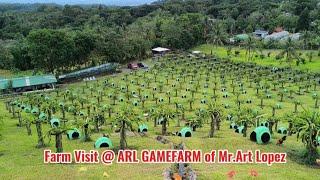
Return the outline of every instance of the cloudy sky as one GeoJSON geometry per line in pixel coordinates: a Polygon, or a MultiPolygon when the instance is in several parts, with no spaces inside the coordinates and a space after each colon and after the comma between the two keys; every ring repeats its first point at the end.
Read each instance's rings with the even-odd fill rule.
{"type": "Polygon", "coordinates": [[[139,5],[149,3],[154,1],[156,0],[0,0],[0,3],[50,3],[63,4],[61,5],[68,4],[99,4],[114,5],[118,5],[122,6],[126,5],[130,6],[135,5],[139,5]]]}

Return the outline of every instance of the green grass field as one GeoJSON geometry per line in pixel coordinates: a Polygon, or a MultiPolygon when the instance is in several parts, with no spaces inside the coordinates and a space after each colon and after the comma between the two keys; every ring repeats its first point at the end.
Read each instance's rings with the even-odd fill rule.
{"type": "MultiPolygon", "coordinates": [[[[259,57],[254,57],[252,61],[260,65],[279,67],[288,66],[290,65],[284,61],[286,60],[277,60],[276,61],[275,56],[281,52],[281,50],[263,50],[263,54],[265,54],[266,58],[262,59],[259,57]],[[270,57],[267,57],[268,52],[272,52],[271,53],[270,57]]],[[[305,54],[309,51],[304,51],[300,50],[302,51],[297,51],[297,53],[302,53],[302,57],[306,59],[306,64],[301,64],[297,67],[295,63],[290,64],[291,68],[307,71],[307,70],[313,72],[319,72],[320,62],[320,56],[318,56],[318,51],[312,51],[313,53],[313,57],[312,62],[308,61],[306,56],[305,54]]],[[[197,50],[207,54],[211,54],[211,52],[216,55],[220,57],[228,57],[226,47],[219,46],[217,47],[213,45],[208,44],[204,44],[197,47],[193,48],[193,50],[197,50]]],[[[230,59],[236,61],[242,61],[246,62],[247,60],[245,50],[246,49],[242,48],[233,47],[230,59]],[[236,50],[240,51],[240,55],[239,56],[235,56],[234,51],[236,50]]]]}
{"type": "MultiPolygon", "coordinates": [[[[235,179],[317,179],[320,175],[319,167],[311,167],[301,163],[300,155],[305,148],[301,141],[297,141],[295,134],[289,137],[283,146],[277,146],[276,141],[283,136],[274,132],[271,142],[262,146],[249,140],[249,136],[254,127],[248,128],[248,137],[244,138],[241,134],[235,133],[233,129],[229,129],[230,122],[225,120],[225,116],[229,113],[236,111],[235,95],[231,91],[229,79],[226,87],[231,96],[227,98],[222,98],[223,93],[219,88],[217,92],[219,101],[223,104],[227,103],[232,107],[225,110],[221,130],[216,131],[214,138],[208,138],[209,125],[205,124],[203,128],[198,128],[191,138],[183,138],[175,136],[166,136],[171,142],[176,143],[184,142],[187,149],[200,149],[204,152],[221,149],[227,149],[234,153],[237,149],[253,151],[259,149],[263,152],[284,152],[288,153],[287,163],[268,166],[264,164],[191,164],[192,168],[196,171],[198,179],[228,179],[228,172],[236,171],[235,179]],[[253,178],[250,174],[250,170],[255,170],[259,175],[253,178]]],[[[0,113],[4,121],[4,125],[1,131],[3,137],[0,143],[0,179],[98,179],[163,179],[163,173],[165,169],[170,167],[170,164],[113,164],[109,166],[101,164],[88,165],[82,164],[43,164],[43,149],[36,149],[37,137],[35,125],[32,125],[32,136],[27,136],[26,127],[17,127],[18,120],[8,113],[2,99],[0,105],[0,113]]],[[[148,94],[151,98],[145,102],[145,109],[141,107],[141,103],[136,107],[132,107],[139,114],[145,113],[149,108],[157,106],[152,98],[153,91],[151,87],[159,87],[159,82],[164,81],[163,91],[156,90],[155,96],[164,99],[163,103],[167,109],[175,109],[174,101],[180,103],[186,108],[186,119],[194,118],[195,109],[204,108],[208,105],[199,103],[203,99],[208,99],[213,93],[212,88],[204,88],[205,81],[204,74],[199,80],[200,88],[195,95],[193,109],[189,110],[188,98],[192,95],[184,89],[194,87],[189,76],[184,83],[181,77],[180,83],[182,87],[179,91],[179,95],[175,98],[172,84],[180,85],[176,78],[180,72],[184,72],[189,68],[204,70],[206,66],[199,68],[183,66],[178,66],[174,72],[174,77],[170,79],[169,66],[157,69],[157,82],[153,81],[153,72],[147,72],[145,77],[142,69],[128,76],[130,91],[137,91],[141,84],[146,84],[145,78],[151,78],[150,88],[142,88],[142,94],[148,94]],[[172,98],[172,103],[168,103],[166,92],[171,90],[172,98]],[[180,95],[186,95],[188,99],[183,99],[180,95]],[[168,85],[165,84],[168,76],[168,85]]],[[[104,92],[102,104],[112,104],[112,99],[106,97],[117,89],[120,97],[126,99],[125,92],[111,86],[103,87],[104,80],[109,79],[109,83],[115,83],[117,87],[127,86],[124,80],[125,72],[114,76],[101,77],[98,82],[90,82],[86,88],[84,83],[70,84],[67,88],[78,97],[88,98],[91,103],[96,104],[96,98],[90,95],[90,87],[93,87],[95,93],[99,90],[104,92]]],[[[153,127],[153,121],[143,117],[143,122],[147,124],[149,129],[147,138],[137,135],[127,138],[129,149],[135,149],[139,152],[143,149],[172,149],[172,144],[162,144],[154,139],[161,133],[161,126],[153,127]]],[[[257,109],[260,113],[270,115],[272,106],[279,102],[278,90],[270,91],[272,98],[264,100],[264,106],[262,110],[259,106],[260,102],[255,93],[255,89],[248,87],[248,82],[243,79],[248,94],[241,95],[242,100],[252,99],[252,104],[243,103],[242,108],[257,109]]],[[[94,142],[83,142],[79,140],[69,140],[63,134],[63,147],[65,152],[71,152],[75,149],[93,150],[94,142]]],[[[276,115],[282,118],[279,126],[289,127],[283,115],[293,112],[294,108],[293,99],[285,95],[284,102],[280,102],[283,108],[276,110],[276,115]]],[[[295,95],[296,99],[300,100],[305,108],[314,109],[313,93],[320,93],[320,86],[315,91],[303,89],[301,95],[295,95]]],[[[70,100],[63,100],[62,94],[67,89],[61,89],[59,97],[55,92],[45,94],[52,100],[59,102],[63,101],[70,106],[70,100]]],[[[178,131],[185,125],[181,121],[181,127],[176,127],[178,116],[169,123],[168,132],[178,131]]],[[[132,102],[139,100],[131,96],[129,101],[122,103],[118,101],[113,111],[119,110],[123,106],[131,106],[132,102]]],[[[104,133],[110,132],[110,125],[103,125],[100,133],[92,133],[91,137],[94,141],[104,133]]],[[[115,147],[119,147],[119,133],[111,132],[110,137],[115,147]]],[[[288,81],[284,86],[297,92],[298,86],[288,81]]],[[[55,151],[54,142],[54,136],[46,149],[55,151]]],[[[72,114],[66,113],[71,126],[74,120],[72,114]]],[[[205,52],[211,51],[208,46],[201,46],[199,49],[205,52]]],[[[45,132],[51,127],[45,122],[42,126],[45,132]]],[[[32,118],[30,114],[22,113],[23,119],[32,118]]],[[[63,115],[59,111],[53,115],[59,118],[63,115]]],[[[218,87],[223,85],[218,77],[218,87]]],[[[161,61],[171,65],[171,61],[161,61]]],[[[271,83],[264,79],[264,84],[271,83]]],[[[300,106],[297,111],[303,111],[300,106]]],[[[154,63],[148,60],[149,65],[154,63]]],[[[208,82],[213,83],[213,78],[208,82]]]]}

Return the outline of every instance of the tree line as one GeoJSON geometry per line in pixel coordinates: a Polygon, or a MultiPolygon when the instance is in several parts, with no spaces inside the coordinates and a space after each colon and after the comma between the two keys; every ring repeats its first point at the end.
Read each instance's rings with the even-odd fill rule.
{"type": "MultiPolygon", "coordinates": [[[[133,60],[138,60],[146,57],[152,47],[162,46],[174,49],[188,49],[199,44],[206,43],[225,44],[228,38],[234,34],[243,33],[250,33],[256,29],[264,29],[272,32],[276,27],[280,26],[291,32],[303,32],[303,39],[300,47],[307,49],[319,49],[320,39],[317,35],[320,31],[320,3],[316,0],[292,0],[286,1],[274,0],[265,2],[260,0],[242,0],[238,1],[204,0],[200,1],[190,0],[184,1],[168,0],[166,1],[158,1],[152,4],[133,7],[107,7],[102,5],[82,6],[72,6],[68,5],[62,6],[51,4],[28,6],[24,10],[22,5],[0,5],[0,68],[24,70],[34,69],[54,73],[61,73],[85,66],[89,66],[106,62],[118,62],[122,63],[133,60]]],[[[274,48],[279,48],[278,43],[269,42],[263,47],[274,48]]]]}

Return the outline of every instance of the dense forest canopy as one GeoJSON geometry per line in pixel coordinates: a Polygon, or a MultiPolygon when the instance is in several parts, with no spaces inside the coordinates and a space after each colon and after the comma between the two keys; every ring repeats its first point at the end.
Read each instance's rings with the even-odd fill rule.
{"type": "MultiPolygon", "coordinates": [[[[32,5],[10,4],[0,4],[0,69],[17,69],[21,70],[36,69],[48,72],[61,73],[82,66],[88,66],[106,62],[117,62],[121,63],[146,57],[152,47],[160,46],[185,50],[202,43],[211,42],[223,42],[234,34],[250,33],[256,29],[263,29],[271,32],[277,27],[282,27],[290,32],[302,32],[304,48],[319,48],[320,40],[320,0],[314,0],[227,0],[169,0],[165,1],[158,1],[153,4],[130,7],[110,7],[103,5],[74,5],[36,4],[32,5]]],[[[264,47],[273,48],[278,48],[269,44],[264,47]]]]}

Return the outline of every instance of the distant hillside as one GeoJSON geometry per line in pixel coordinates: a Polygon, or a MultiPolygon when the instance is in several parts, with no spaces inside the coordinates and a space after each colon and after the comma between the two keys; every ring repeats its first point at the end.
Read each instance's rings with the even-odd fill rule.
{"type": "Polygon", "coordinates": [[[155,1],[156,0],[0,0],[0,3],[20,3],[22,4],[27,3],[31,4],[36,3],[53,3],[63,5],[68,4],[72,5],[79,4],[101,4],[115,6],[134,6],[151,3],[155,1]]]}

